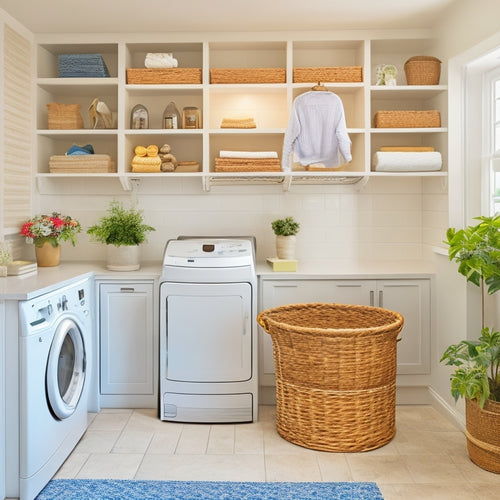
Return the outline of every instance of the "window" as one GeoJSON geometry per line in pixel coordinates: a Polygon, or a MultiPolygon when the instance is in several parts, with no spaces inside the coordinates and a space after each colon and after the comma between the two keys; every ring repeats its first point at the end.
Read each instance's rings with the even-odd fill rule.
{"type": "Polygon", "coordinates": [[[486,74],[484,87],[486,96],[485,101],[485,116],[486,130],[484,147],[485,149],[485,162],[488,172],[489,211],[490,215],[500,212],[500,67],[486,74]]]}

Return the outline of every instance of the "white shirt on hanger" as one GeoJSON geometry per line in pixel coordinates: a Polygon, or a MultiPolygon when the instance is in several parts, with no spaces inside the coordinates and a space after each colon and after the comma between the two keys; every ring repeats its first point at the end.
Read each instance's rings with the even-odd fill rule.
{"type": "Polygon", "coordinates": [[[352,160],[351,151],[351,141],[347,132],[343,103],[337,95],[329,91],[309,91],[300,95],[294,100],[290,117],[284,140],[282,159],[282,171],[291,171],[291,160],[290,156],[293,150],[301,164],[305,166],[310,164],[321,163],[326,167],[337,167],[352,160]]]}

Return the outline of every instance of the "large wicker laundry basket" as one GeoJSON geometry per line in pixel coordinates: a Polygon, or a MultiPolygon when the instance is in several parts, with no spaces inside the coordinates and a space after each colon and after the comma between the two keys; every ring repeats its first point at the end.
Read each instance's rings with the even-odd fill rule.
{"type": "Polygon", "coordinates": [[[305,447],[325,451],[346,452],[365,451],[377,448],[389,442],[395,436],[395,394],[397,337],[403,326],[403,317],[398,313],[377,307],[328,303],[308,303],[287,305],[263,311],[258,316],[258,323],[272,336],[276,378],[277,416],[277,431],[284,439],[305,447]]]}

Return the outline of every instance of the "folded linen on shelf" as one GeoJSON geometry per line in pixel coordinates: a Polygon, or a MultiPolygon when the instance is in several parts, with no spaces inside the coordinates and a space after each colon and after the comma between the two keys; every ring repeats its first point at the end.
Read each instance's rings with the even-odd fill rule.
{"type": "Polygon", "coordinates": [[[440,152],[393,152],[379,151],[375,153],[373,160],[373,166],[375,171],[387,171],[400,172],[409,171],[413,172],[418,171],[436,171],[442,169],[442,158],[440,152]]]}
{"type": "Polygon", "coordinates": [[[178,62],[171,53],[147,53],[145,60],[145,67],[150,69],[157,68],[174,68],[178,67],[178,62]]]}
{"type": "Polygon", "coordinates": [[[133,157],[131,164],[132,172],[161,172],[161,166],[162,162],[159,156],[147,156],[145,157],[137,155],[133,157]]]}
{"type": "Polygon", "coordinates": [[[281,164],[279,158],[215,158],[215,172],[239,172],[262,171],[281,171],[281,164]]]}
{"type": "Polygon", "coordinates": [[[278,158],[278,153],[273,151],[235,151],[221,150],[219,154],[220,158],[247,158],[245,159],[252,158],[278,158]]]}
{"type": "Polygon", "coordinates": [[[435,151],[434,147],[428,146],[384,146],[379,148],[380,151],[385,152],[430,152],[435,151]]]}
{"type": "Polygon", "coordinates": [[[221,128],[256,128],[256,124],[254,118],[252,117],[237,118],[233,118],[227,117],[228,118],[223,118],[221,124],[221,128]]]}

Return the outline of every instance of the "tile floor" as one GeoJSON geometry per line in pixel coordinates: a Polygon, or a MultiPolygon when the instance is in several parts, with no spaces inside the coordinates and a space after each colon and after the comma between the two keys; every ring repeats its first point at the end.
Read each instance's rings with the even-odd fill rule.
{"type": "Polygon", "coordinates": [[[331,453],[314,451],[291,444],[278,435],[275,428],[275,406],[260,406],[259,422],[247,424],[229,424],[207,425],[160,422],[153,409],[105,409],[91,416],[91,422],[85,435],[58,472],[55,478],[105,478],[128,479],[254,481],[375,481],[381,490],[385,500],[474,499],[497,499],[500,489],[500,474],[489,473],[474,465],[468,458],[463,434],[430,406],[397,406],[397,434],[389,444],[376,450],[362,453],[331,453]]]}

